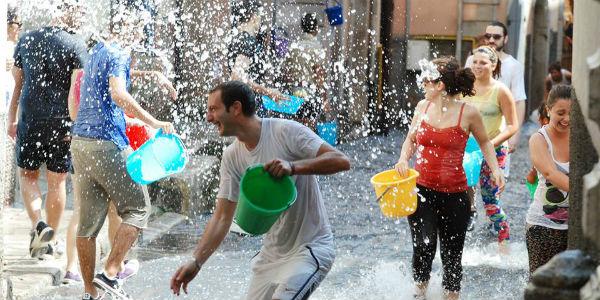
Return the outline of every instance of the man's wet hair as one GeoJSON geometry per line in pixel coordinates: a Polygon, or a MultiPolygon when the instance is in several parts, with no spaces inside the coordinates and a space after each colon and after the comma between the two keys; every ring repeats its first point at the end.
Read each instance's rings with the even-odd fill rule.
{"type": "Polygon", "coordinates": [[[562,68],[561,63],[558,61],[557,61],[553,63],[548,67],[548,72],[556,71],[561,72],[562,68]]]}
{"type": "Polygon", "coordinates": [[[318,21],[317,14],[315,13],[306,13],[301,20],[301,27],[304,33],[314,33],[317,31],[318,27],[318,21]]]}
{"type": "Polygon", "coordinates": [[[507,26],[503,23],[499,21],[493,21],[489,23],[488,26],[495,26],[500,27],[502,28],[504,37],[506,37],[508,34],[507,26]]]}
{"type": "Polygon", "coordinates": [[[225,106],[228,113],[230,108],[237,100],[241,103],[242,107],[242,111],[245,116],[250,117],[254,115],[256,111],[256,96],[250,86],[240,81],[229,81],[220,84],[215,87],[209,91],[209,94],[212,94],[218,91],[221,91],[221,99],[225,106]]]}
{"type": "Polygon", "coordinates": [[[233,0],[230,2],[231,16],[232,24],[235,28],[241,24],[247,23],[255,14],[257,14],[262,4],[257,0],[233,0]]]}

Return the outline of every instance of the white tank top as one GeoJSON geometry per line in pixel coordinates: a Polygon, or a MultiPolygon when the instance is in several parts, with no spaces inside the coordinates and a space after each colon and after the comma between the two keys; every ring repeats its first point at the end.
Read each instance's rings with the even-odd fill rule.
{"type": "MultiPolygon", "coordinates": [[[[568,192],[560,190],[565,198],[565,201],[557,205],[553,209],[552,204],[548,206],[545,200],[547,189],[546,180],[540,172],[538,172],[538,176],[539,180],[537,188],[534,195],[534,199],[530,206],[526,218],[526,223],[533,225],[537,225],[559,230],[568,230],[568,210],[569,206],[568,199],[568,192]],[[546,211],[544,208],[546,204],[546,211]]],[[[547,143],[552,159],[558,170],[567,175],[569,174],[569,162],[561,162],[557,161],[554,155],[552,142],[547,133],[546,129],[548,125],[545,125],[537,131],[543,136],[547,143]]]]}

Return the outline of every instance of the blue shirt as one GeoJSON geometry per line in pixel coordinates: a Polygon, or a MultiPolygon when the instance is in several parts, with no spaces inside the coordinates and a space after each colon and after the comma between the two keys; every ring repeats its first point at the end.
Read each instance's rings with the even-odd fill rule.
{"type": "Polygon", "coordinates": [[[91,51],[89,60],[84,69],[84,74],[81,85],[81,96],[78,114],[73,127],[73,135],[82,137],[112,141],[122,150],[128,148],[129,142],[126,133],[125,116],[123,111],[112,99],[109,89],[109,77],[115,77],[124,79],[128,89],[130,85],[130,55],[116,43],[110,44],[99,42],[91,51]]]}

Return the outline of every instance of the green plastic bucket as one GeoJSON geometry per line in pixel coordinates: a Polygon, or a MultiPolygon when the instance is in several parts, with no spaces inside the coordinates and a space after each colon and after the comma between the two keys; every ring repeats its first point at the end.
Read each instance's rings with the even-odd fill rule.
{"type": "Polygon", "coordinates": [[[294,183],[290,176],[285,176],[280,179],[275,178],[265,171],[263,165],[257,165],[247,169],[240,182],[240,193],[235,216],[235,221],[245,232],[255,235],[265,234],[277,220],[280,214],[289,208],[295,202],[297,195],[297,191],[294,183]]]}

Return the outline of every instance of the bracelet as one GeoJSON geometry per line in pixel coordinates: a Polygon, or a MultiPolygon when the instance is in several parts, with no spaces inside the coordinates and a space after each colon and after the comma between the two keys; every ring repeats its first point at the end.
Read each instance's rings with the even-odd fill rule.
{"type": "Polygon", "coordinates": [[[290,176],[296,175],[295,174],[295,166],[292,161],[289,161],[290,166],[291,170],[291,172],[290,176]]]}

